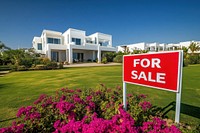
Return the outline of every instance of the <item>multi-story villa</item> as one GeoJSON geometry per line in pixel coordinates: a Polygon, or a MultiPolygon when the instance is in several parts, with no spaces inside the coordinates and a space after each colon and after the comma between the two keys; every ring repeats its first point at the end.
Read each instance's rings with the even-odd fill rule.
{"type": "Polygon", "coordinates": [[[50,59],[50,60],[58,62],[62,62],[66,61],[70,63],[72,63],[75,61],[81,61],[94,60],[98,59],[98,62],[101,62],[101,57],[103,52],[115,52],[118,50],[114,47],[112,47],[112,36],[107,34],[97,32],[88,36],[86,36],[86,32],[82,30],[80,30],[69,28],[68,30],[63,33],[55,31],[47,30],[43,30],[43,31],[40,37],[34,37],[32,43],[33,43],[33,47],[36,51],[36,52],[44,55],[50,59]]]}
{"type": "MultiPolygon", "coordinates": [[[[129,49],[130,52],[133,52],[133,50],[147,50],[151,52],[162,51],[167,51],[174,50],[179,48],[186,47],[188,48],[191,43],[192,42],[200,43],[199,41],[185,41],[187,42],[181,42],[176,44],[172,43],[168,44],[162,43],[144,43],[146,42],[132,44],[128,44],[117,46],[118,51],[122,51],[122,52],[127,49],[129,49]]],[[[189,51],[190,53],[190,50],[189,51]]]]}

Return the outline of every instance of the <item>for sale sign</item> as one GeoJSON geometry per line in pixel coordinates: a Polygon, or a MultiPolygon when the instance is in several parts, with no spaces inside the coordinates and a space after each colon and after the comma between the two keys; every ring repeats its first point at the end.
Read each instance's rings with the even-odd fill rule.
{"type": "Polygon", "coordinates": [[[127,83],[137,84],[139,85],[151,87],[170,91],[177,92],[179,91],[179,83],[180,67],[182,67],[180,61],[182,56],[181,55],[181,51],[171,51],[169,52],[160,52],[143,54],[131,55],[125,55],[123,58],[123,81],[127,83]]]}

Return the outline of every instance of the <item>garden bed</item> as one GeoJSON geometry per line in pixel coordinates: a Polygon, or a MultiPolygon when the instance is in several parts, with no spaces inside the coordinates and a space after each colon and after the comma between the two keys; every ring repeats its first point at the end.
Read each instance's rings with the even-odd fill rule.
{"type": "Polygon", "coordinates": [[[82,132],[86,133],[101,132],[118,132],[123,133],[130,132],[135,133],[139,132],[143,133],[148,132],[175,132],[177,133],[181,131],[173,124],[167,125],[166,121],[162,120],[161,108],[154,106],[148,101],[146,101],[146,95],[138,95],[128,94],[128,111],[124,111],[122,104],[122,90],[119,86],[114,89],[110,89],[106,88],[102,83],[101,86],[94,90],[88,89],[84,91],[79,89],[73,90],[67,89],[69,88],[64,88],[56,92],[55,96],[50,96],[43,94],[35,101],[33,105],[25,107],[21,107],[18,111],[17,116],[20,120],[13,122],[13,125],[11,127],[1,128],[0,132],[52,132],[56,133],[63,132],[73,132],[78,133],[82,132]]]}

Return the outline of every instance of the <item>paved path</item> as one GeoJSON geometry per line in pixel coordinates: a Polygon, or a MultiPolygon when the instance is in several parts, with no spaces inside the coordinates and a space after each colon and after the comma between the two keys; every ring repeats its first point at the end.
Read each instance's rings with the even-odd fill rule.
{"type": "Polygon", "coordinates": [[[9,73],[9,71],[0,71],[0,77],[3,77],[4,75],[9,73]]]}
{"type": "Polygon", "coordinates": [[[122,63],[109,63],[105,64],[93,63],[80,63],[76,64],[64,65],[64,67],[86,67],[99,66],[111,66],[122,65],[122,63]]]}

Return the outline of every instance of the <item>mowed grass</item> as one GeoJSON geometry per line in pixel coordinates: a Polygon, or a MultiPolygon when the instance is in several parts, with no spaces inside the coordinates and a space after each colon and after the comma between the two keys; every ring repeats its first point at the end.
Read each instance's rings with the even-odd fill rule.
{"type": "MultiPolygon", "coordinates": [[[[79,88],[84,89],[90,88],[94,88],[101,83],[104,83],[107,87],[112,88],[116,87],[118,85],[122,86],[122,66],[108,66],[104,67],[96,67],[74,68],[70,68],[59,70],[33,71],[17,72],[13,72],[4,76],[5,77],[0,77],[0,127],[8,126],[15,119],[17,111],[19,107],[24,106],[30,105],[38,98],[40,94],[45,94],[54,95],[55,91],[61,88],[66,87],[73,89],[79,88]]],[[[193,65],[195,66],[190,66],[183,69],[183,80],[181,116],[181,122],[185,122],[194,125],[200,124],[200,65],[193,65]]],[[[164,110],[169,117],[169,118],[174,119],[174,105],[176,93],[165,91],[145,87],[128,84],[127,89],[128,93],[143,94],[147,94],[151,102],[155,105],[162,107],[168,107],[164,110]]]]}

